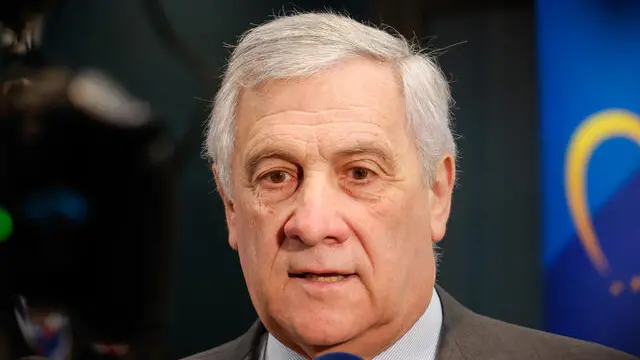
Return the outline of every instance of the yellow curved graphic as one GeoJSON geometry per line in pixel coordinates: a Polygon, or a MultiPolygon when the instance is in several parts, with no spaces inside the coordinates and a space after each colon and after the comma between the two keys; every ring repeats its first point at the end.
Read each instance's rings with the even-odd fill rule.
{"type": "Polygon", "coordinates": [[[608,110],[597,113],[588,118],[581,124],[573,135],[567,150],[565,168],[565,183],[568,206],[579,237],[594,267],[602,274],[606,273],[609,269],[608,261],[602,249],[594,228],[587,200],[587,170],[592,153],[602,143],[613,138],[628,138],[634,141],[640,146],[640,117],[627,111],[621,110],[608,110]]]}

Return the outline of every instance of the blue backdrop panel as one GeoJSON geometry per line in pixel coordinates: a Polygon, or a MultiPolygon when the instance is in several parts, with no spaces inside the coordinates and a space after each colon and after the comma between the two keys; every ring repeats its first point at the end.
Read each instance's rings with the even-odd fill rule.
{"type": "Polygon", "coordinates": [[[640,356],[640,1],[602,0],[537,0],[538,43],[541,111],[541,132],[543,199],[543,268],[545,280],[545,328],[549,331],[600,343],[640,356]]]}

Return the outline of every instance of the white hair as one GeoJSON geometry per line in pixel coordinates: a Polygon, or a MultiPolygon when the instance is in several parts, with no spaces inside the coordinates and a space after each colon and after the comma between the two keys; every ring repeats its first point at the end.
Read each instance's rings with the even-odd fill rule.
{"type": "Polygon", "coordinates": [[[405,38],[361,23],[348,17],[333,13],[305,13],[280,17],[247,31],[242,37],[232,53],[219,91],[215,99],[208,123],[206,143],[206,152],[211,161],[216,165],[220,189],[231,199],[231,162],[233,154],[236,127],[235,117],[240,91],[265,82],[282,79],[310,76],[356,56],[368,57],[393,66],[402,80],[408,125],[415,138],[427,182],[431,184],[439,159],[446,154],[456,155],[456,147],[450,124],[450,104],[451,100],[449,86],[443,74],[430,56],[422,52],[417,45],[409,43],[405,38]]]}

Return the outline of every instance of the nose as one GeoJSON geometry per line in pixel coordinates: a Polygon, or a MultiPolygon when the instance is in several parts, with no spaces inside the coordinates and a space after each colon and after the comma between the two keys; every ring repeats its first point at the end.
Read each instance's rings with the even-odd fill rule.
{"type": "Polygon", "coordinates": [[[284,226],[284,234],[287,239],[295,239],[309,246],[313,246],[321,243],[332,244],[342,243],[348,239],[351,233],[347,222],[341,213],[341,199],[339,190],[332,187],[329,182],[320,178],[307,177],[298,190],[294,211],[284,226]]]}

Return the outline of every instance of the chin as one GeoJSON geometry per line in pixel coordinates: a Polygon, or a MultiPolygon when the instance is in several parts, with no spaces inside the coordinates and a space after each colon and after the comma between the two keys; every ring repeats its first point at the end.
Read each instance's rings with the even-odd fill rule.
{"type": "Polygon", "coordinates": [[[345,314],[334,311],[330,313],[320,312],[311,312],[304,314],[299,314],[300,316],[290,320],[290,325],[288,330],[307,345],[317,347],[329,347],[339,345],[349,341],[365,330],[366,326],[365,321],[367,315],[359,314],[345,314]]]}

